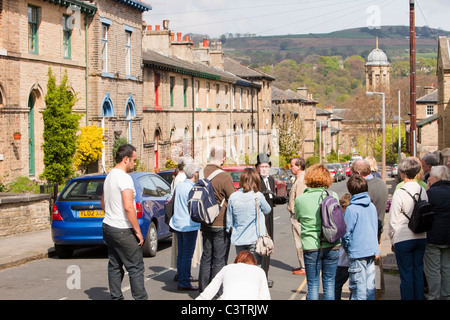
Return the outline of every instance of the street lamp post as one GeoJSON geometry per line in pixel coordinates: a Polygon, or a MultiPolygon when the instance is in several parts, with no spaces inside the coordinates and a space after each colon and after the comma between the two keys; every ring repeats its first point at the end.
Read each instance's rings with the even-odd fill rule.
{"type": "Polygon", "coordinates": [[[385,135],[386,137],[385,130],[385,93],[381,92],[369,92],[369,91],[365,93],[368,96],[372,96],[375,95],[373,94],[382,95],[382,171],[381,176],[384,182],[386,182],[386,146],[385,135]]]}

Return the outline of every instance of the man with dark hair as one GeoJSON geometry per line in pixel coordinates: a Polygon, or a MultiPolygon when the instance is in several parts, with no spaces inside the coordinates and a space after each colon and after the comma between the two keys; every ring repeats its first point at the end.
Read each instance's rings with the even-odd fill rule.
{"type": "Polygon", "coordinates": [[[146,300],[148,297],[144,285],[144,266],[142,250],[142,245],[144,241],[137,218],[134,200],[136,193],[133,181],[128,173],[133,171],[136,164],[136,160],[137,156],[135,147],[129,144],[125,144],[118,149],[115,157],[116,161],[116,165],[107,176],[104,183],[104,191],[102,197],[101,204],[102,208],[105,212],[105,216],[103,222],[103,238],[108,250],[108,277],[110,292],[112,299],[123,299],[121,284],[124,274],[123,265],[129,274],[132,297],[137,300],[146,300]]]}
{"type": "Polygon", "coordinates": [[[430,175],[430,171],[433,166],[435,166],[439,165],[439,161],[436,155],[432,153],[427,153],[420,159],[422,168],[424,173],[424,181],[426,184],[430,175]]]}
{"type": "Polygon", "coordinates": [[[293,236],[299,262],[299,267],[292,270],[293,274],[300,275],[305,275],[304,266],[304,261],[303,252],[301,244],[301,225],[295,217],[295,199],[298,195],[302,194],[306,187],[304,179],[306,162],[304,158],[300,157],[296,157],[291,160],[290,170],[296,177],[289,194],[289,200],[287,208],[290,214],[290,219],[292,227],[293,236]]]}

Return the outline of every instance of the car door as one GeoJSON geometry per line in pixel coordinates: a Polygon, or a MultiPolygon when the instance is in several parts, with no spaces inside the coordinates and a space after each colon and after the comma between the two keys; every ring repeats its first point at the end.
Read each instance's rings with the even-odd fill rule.
{"type": "Polygon", "coordinates": [[[149,173],[141,176],[137,180],[142,191],[142,200],[143,216],[148,217],[149,221],[146,225],[146,229],[148,230],[148,226],[154,218],[157,222],[158,238],[163,238],[170,235],[169,227],[165,222],[164,204],[170,199],[171,186],[156,174],[149,173]]]}

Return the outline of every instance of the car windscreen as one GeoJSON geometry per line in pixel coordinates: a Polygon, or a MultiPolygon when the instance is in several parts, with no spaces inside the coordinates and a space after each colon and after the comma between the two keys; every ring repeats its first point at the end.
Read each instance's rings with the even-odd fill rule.
{"type": "Polygon", "coordinates": [[[242,171],[229,171],[227,172],[231,175],[233,182],[239,182],[240,180],[240,178],[242,171]]]}
{"type": "Polygon", "coordinates": [[[76,180],[71,182],[63,192],[58,201],[74,201],[97,200],[101,200],[103,189],[104,179],[85,179],[83,180],[76,180]]]}
{"type": "Polygon", "coordinates": [[[142,190],[144,195],[150,196],[159,197],[165,196],[171,193],[171,186],[160,177],[156,175],[145,175],[137,179],[137,180],[142,190]]]}

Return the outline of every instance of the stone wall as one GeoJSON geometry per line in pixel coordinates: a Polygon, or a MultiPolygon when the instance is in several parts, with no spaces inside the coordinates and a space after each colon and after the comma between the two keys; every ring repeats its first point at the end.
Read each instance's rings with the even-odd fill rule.
{"type": "Polygon", "coordinates": [[[45,194],[22,194],[0,193],[0,237],[47,229],[50,227],[50,203],[51,195],[45,194]]]}

